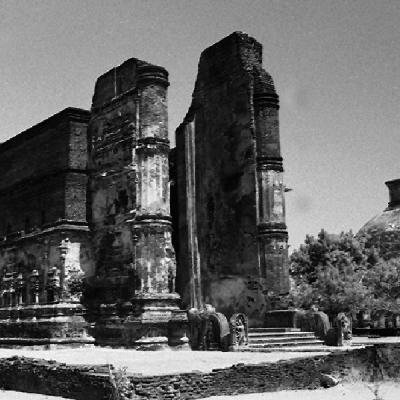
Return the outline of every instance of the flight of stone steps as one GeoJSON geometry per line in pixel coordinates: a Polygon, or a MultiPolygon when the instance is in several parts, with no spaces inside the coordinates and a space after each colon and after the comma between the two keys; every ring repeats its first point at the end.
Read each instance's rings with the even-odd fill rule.
{"type": "Polygon", "coordinates": [[[263,352],[280,351],[324,351],[324,342],[318,339],[313,332],[303,332],[297,328],[249,328],[249,339],[248,346],[241,348],[241,351],[263,352]]]}

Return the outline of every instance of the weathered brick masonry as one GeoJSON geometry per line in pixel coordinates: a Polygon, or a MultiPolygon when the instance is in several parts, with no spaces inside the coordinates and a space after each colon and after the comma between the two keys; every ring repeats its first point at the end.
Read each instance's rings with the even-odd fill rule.
{"type": "MultiPolygon", "coordinates": [[[[194,372],[157,376],[119,376],[124,378],[126,392],[131,393],[131,398],[138,400],[169,399],[193,399],[219,395],[231,395],[243,393],[269,392],[284,390],[317,389],[323,384],[323,375],[328,374],[343,382],[352,382],[356,381],[375,382],[387,380],[398,381],[400,377],[400,345],[378,345],[363,349],[334,353],[327,356],[320,356],[281,361],[276,363],[249,365],[240,364],[227,368],[214,370],[208,373],[194,372]]],[[[14,357],[0,360],[0,387],[6,389],[40,393],[82,400],[108,400],[113,390],[108,366],[70,366],[50,361],[14,357]]],[[[114,382],[119,380],[117,371],[114,382]]]]}
{"type": "Polygon", "coordinates": [[[184,121],[176,132],[176,148],[173,154],[175,203],[172,207],[178,246],[178,287],[186,304],[201,300],[189,296],[199,290],[197,281],[201,277],[201,290],[205,303],[210,303],[223,313],[231,316],[235,310],[249,315],[251,325],[262,324],[265,311],[272,307],[271,300],[289,291],[287,234],[285,220],[283,171],[280,147],[278,109],[279,102],[272,78],[262,67],[262,45],[244,33],[236,32],[202,52],[192,102],[184,121]]]}
{"type": "Polygon", "coordinates": [[[71,366],[53,361],[40,360],[21,357],[14,357],[0,360],[0,388],[7,390],[14,390],[33,393],[37,393],[54,396],[59,396],[81,400],[110,400],[112,393],[112,386],[109,377],[108,368],[76,366],[71,366]]]}
{"type": "Polygon", "coordinates": [[[191,305],[200,309],[209,302],[229,318],[235,311],[249,314],[251,325],[262,325],[266,310],[270,309],[279,295],[288,291],[287,236],[285,221],[283,171],[279,140],[278,99],[272,79],[262,68],[262,47],[256,40],[242,33],[236,32],[204,51],[201,56],[192,104],[184,122],[177,131],[176,149],[171,157],[173,186],[172,201],[173,219],[170,214],[170,187],[167,91],[169,85],[168,73],[164,68],[133,58],[103,74],[96,82],[91,111],[68,108],[0,145],[0,262],[0,344],[55,344],[92,343],[84,317],[93,324],[97,344],[158,348],[167,345],[187,345],[187,318],[184,309],[191,305]],[[179,259],[177,270],[172,237],[172,219],[175,225],[174,241],[179,259]],[[89,314],[81,304],[82,298],[89,314]],[[83,297],[81,291],[87,282],[83,297]]]}
{"type": "Polygon", "coordinates": [[[71,289],[71,279],[82,271],[89,276],[94,274],[86,211],[87,205],[87,142],[86,129],[90,114],[82,109],[68,108],[2,144],[0,148],[0,233],[2,237],[0,244],[1,291],[0,326],[0,346],[18,342],[28,344],[57,344],[90,343],[94,340],[87,337],[86,324],[82,316],[84,310],[71,289]]]}
{"type": "Polygon", "coordinates": [[[356,381],[375,382],[385,380],[399,381],[400,363],[399,359],[400,351],[400,345],[378,345],[373,347],[345,352],[334,353],[327,356],[319,356],[282,361],[275,363],[269,363],[253,365],[239,364],[229,368],[219,369],[214,370],[210,373],[191,373],[154,377],[135,377],[131,379],[134,384],[134,392],[138,399],[190,399],[246,393],[256,393],[286,390],[317,389],[322,385],[321,374],[328,374],[343,382],[352,382],[356,381]]]}
{"type": "Polygon", "coordinates": [[[96,279],[93,283],[95,290],[91,297],[101,311],[96,321],[96,339],[99,344],[118,345],[145,345],[156,346],[185,344],[180,341],[185,332],[186,314],[178,308],[179,295],[175,291],[176,262],[171,239],[172,228],[169,199],[169,172],[168,157],[169,149],[167,104],[168,72],[163,68],[135,59],[130,59],[103,75],[97,80],[93,99],[91,120],[89,124],[91,179],[89,192],[91,199],[91,223],[95,261],[97,266],[96,279]]]}
{"type": "Polygon", "coordinates": [[[3,237],[9,237],[18,232],[31,233],[41,228],[63,223],[87,225],[86,208],[87,164],[87,146],[86,129],[90,114],[86,110],[68,108],[2,144],[0,148],[0,232],[3,237]]]}

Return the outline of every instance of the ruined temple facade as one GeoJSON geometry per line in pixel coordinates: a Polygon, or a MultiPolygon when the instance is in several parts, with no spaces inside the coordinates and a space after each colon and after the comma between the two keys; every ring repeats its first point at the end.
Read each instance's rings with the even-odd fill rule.
{"type": "Polygon", "coordinates": [[[87,215],[87,126],[90,116],[88,111],[72,108],[68,108],[2,144],[0,148],[0,266],[1,270],[0,295],[0,345],[20,343],[30,345],[75,344],[89,344],[95,342],[88,333],[88,326],[83,317],[84,309],[80,302],[79,287],[83,274],[93,275],[95,267],[92,256],[87,215]]]}
{"type": "Polygon", "coordinates": [[[236,311],[248,314],[252,325],[262,325],[265,312],[273,307],[279,307],[279,295],[289,292],[288,257],[288,235],[286,230],[283,173],[279,131],[279,101],[272,78],[262,67],[262,46],[256,40],[241,32],[236,32],[202,52],[192,102],[184,121],[176,131],[176,148],[172,156],[174,179],[174,214],[178,263],[178,287],[186,304],[210,303],[226,315],[231,315],[236,311]]]}
{"type": "Polygon", "coordinates": [[[187,348],[187,307],[202,309],[210,303],[229,318],[234,311],[249,314],[251,325],[262,325],[265,312],[288,290],[287,235],[285,222],[283,172],[279,141],[278,99],[272,79],[262,68],[262,48],[257,41],[242,33],[235,33],[202,52],[192,104],[184,121],[176,133],[176,147],[171,153],[168,136],[168,110],[167,106],[168,74],[165,68],[132,58],[97,78],[90,111],[69,107],[0,145],[0,345],[88,345],[93,344],[153,349],[168,346],[187,348]]]}

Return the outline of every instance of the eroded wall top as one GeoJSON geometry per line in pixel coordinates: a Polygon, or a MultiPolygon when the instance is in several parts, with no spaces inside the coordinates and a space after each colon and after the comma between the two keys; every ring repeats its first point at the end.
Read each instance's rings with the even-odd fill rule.
{"type": "Polygon", "coordinates": [[[176,132],[175,173],[174,215],[179,246],[179,275],[178,285],[185,301],[188,297],[184,292],[194,278],[189,276],[197,264],[201,265],[203,299],[227,314],[239,310],[248,314],[252,320],[260,317],[266,308],[264,295],[269,292],[281,293],[286,291],[288,279],[287,258],[287,234],[285,221],[283,171],[280,149],[279,124],[279,101],[272,78],[262,67],[262,46],[253,38],[242,32],[235,32],[202,52],[191,106],[183,122],[176,132]]]}
{"type": "Polygon", "coordinates": [[[20,231],[29,231],[62,220],[73,220],[86,223],[86,202],[87,134],[86,129],[90,114],[87,110],[72,108],[67,108],[0,145],[0,235],[6,235],[20,231]]]}

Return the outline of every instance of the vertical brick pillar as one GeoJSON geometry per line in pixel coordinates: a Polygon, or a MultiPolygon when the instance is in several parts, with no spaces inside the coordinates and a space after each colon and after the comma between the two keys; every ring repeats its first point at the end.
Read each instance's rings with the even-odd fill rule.
{"type": "Polygon", "coordinates": [[[171,241],[172,227],[169,200],[169,174],[168,155],[169,151],[167,102],[168,74],[164,68],[131,58],[119,66],[103,74],[97,81],[93,98],[92,117],[89,127],[91,138],[91,172],[92,234],[97,262],[93,304],[99,308],[100,317],[96,322],[97,342],[101,344],[153,348],[181,344],[180,338],[184,336],[183,328],[186,322],[186,313],[178,308],[179,295],[175,291],[175,279],[176,271],[175,254],[171,241]]]}
{"type": "Polygon", "coordinates": [[[156,294],[164,294],[169,293],[169,276],[175,275],[175,257],[171,242],[171,220],[169,206],[169,175],[168,156],[169,150],[167,110],[167,100],[168,74],[163,68],[155,66],[144,66],[139,69],[138,74],[139,100],[139,135],[136,148],[137,176],[137,204],[136,217],[133,227],[137,241],[136,266],[141,282],[141,286],[136,296],[141,297],[156,294]]]}
{"type": "Polygon", "coordinates": [[[132,225],[134,236],[136,240],[136,254],[135,267],[140,280],[140,287],[136,290],[133,302],[137,317],[127,324],[134,331],[141,331],[143,327],[146,332],[137,344],[144,347],[161,347],[165,344],[184,344],[178,342],[182,333],[178,322],[184,323],[186,318],[185,313],[179,310],[177,303],[179,296],[175,291],[176,261],[171,239],[172,227],[170,212],[169,193],[169,162],[168,158],[169,150],[167,102],[168,73],[164,68],[146,64],[138,69],[138,106],[137,114],[139,129],[139,134],[135,151],[137,168],[137,201],[136,217],[132,225]]]}
{"type": "Polygon", "coordinates": [[[254,105],[256,133],[258,214],[258,237],[262,287],[270,299],[273,308],[278,295],[289,293],[288,252],[288,235],[285,220],[285,201],[284,197],[285,187],[283,183],[283,167],[280,149],[279,124],[279,99],[272,85],[260,84],[255,80],[254,105]]]}

